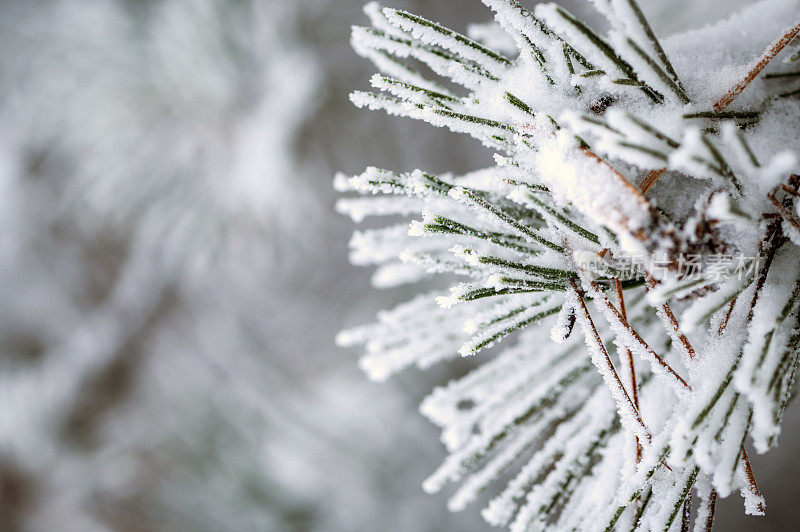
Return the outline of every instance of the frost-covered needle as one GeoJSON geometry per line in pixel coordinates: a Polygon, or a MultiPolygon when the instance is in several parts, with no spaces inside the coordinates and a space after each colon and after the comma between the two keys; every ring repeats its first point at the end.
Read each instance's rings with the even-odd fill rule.
{"type": "Polygon", "coordinates": [[[715,103],[713,107],[715,111],[721,111],[728,107],[747,87],[772,60],[779,53],[800,33],[800,21],[793,26],[788,28],[777,40],[773,42],[753,64],[744,78],[732,88],[715,103]]]}

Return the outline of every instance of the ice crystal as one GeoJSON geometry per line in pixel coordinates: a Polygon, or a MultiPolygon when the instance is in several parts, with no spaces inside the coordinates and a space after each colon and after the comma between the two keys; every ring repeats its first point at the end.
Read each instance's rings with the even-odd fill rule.
{"type": "Polygon", "coordinates": [[[416,15],[370,3],[365,10],[373,26],[353,28],[353,46],[383,72],[371,79],[376,92],[353,92],[352,103],[468,134],[495,151],[496,166],[463,176],[370,169],[357,177],[337,177],[337,188],[375,197],[340,200],[339,209],[359,221],[368,216],[412,216],[408,231],[399,225],[357,232],[351,243],[354,263],[380,265],[375,284],[390,286],[445,272],[468,277],[447,292],[436,291],[380,314],[377,323],[341,333],[341,345],[365,345],[364,369],[380,380],[412,364],[422,367],[457,356],[472,356],[492,347],[493,359],[466,376],[438,389],[423,403],[422,412],[440,427],[450,455],[423,485],[427,491],[439,491],[449,482],[461,482],[449,505],[459,511],[495,483],[508,482],[482,512],[488,522],[513,529],[604,530],[625,527],[659,530],[690,527],[692,492],[701,499],[694,526],[703,530],[713,517],[715,498],[740,491],[748,514],[763,514],[765,506],[745,449],[749,437],[759,453],[775,445],[798,365],[800,294],[797,152],[800,100],[790,84],[797,75],[791,44],[800,31],[800,1],[763,0],[714,25],[660,39],[635,0],[595,0],[595,6],[609,22],[603,35],[555,3],[528,10],[514,0],[484,0],[507,37],[488,26],[473,27],[470,38],[416,15]],[[790,63],[772,60],[781,53],[790,63]]]}

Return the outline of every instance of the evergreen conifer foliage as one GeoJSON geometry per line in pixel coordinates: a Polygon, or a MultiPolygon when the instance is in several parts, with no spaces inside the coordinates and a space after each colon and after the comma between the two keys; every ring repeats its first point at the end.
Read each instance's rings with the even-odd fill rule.
{"type": "Polygon", "coordinates": [[[717,24],[661,40],[635,0],[593,0],[611,28],[604,35],[556,4],[543,4],[530,11],[514,0],[483,0],[518,49],[510,55],[416,15],[371,3],[364,8],[372,26],[352,28],[353,47],[381,70],[370,80],[375,91],[352,93],[353,104],[419,120],[472,136],[494,152],[495,166],[463,175],[398,172],[372,167],[355,177],[337,176],[335,186],[345,194],[337,208],[358,222],[367,217],[411,218],[407,222],[356,232],[350,244],[353,263],[378,267],[372,281],[379,287],[396,286],[444,273],[462,277],[459,283],[380,313],[375,323],[342,332],[337,340],[342,346],[363,346],[362,368],[374,379],[382,380],[412,364],[421,367],[494,348],[478,369],[433,391],[420,408],[439,427],[450,455],[423,485],[431,493],[457,482],[448,506],[455,512],[490,492],[494,494],[482,514],[489,523],[517,530],[710,529],[716,499],[740,491],[748,514],[764,514],[765,507],[745,447],[764,452],[776,444],[800,357],[800,180],[797,154],[800,132],[796,38],[800,30],[800,1],[764,0],[717,24]]]}

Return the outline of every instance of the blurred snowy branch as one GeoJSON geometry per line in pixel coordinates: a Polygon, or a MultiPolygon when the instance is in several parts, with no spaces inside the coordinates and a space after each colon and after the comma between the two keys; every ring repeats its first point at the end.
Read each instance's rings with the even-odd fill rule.
{"type": "MultiPolygon", "coordinates": [[[[2,293],[0,332],[0,529],[164,529],[216,530],[271,529],[353,529],[373,520],[406,519],[402,504],[375,505],[378,483],[392,474],[392,460],[378,455],[389,437],[373,419],[358,415],[360,395],[370,393],[353,366],[329,361],[334,324],[324,326],[302,344],[292,345],[323,299],[312,287],[337,278],[335,269],[321,275],[309,256],[325,256],[325,207],[308,174],[321,171],[326,184],[326,163],[300,161],[295,153],[300,130],[317,109],[323,74],[317,58],[299,41],[305,4],[274,1],[167,0],[143,2],[56,0],[39,3],[0,4],[0,217],[0,289],[2,293]]],[[[408,408],[391,400],[372,408],[389,412],[408,408]]],[[[312,12],[324,11],[329,2],[316,2],[312,12]]],[[[409,443],[418,440],[409,427],[409,443]]]]}

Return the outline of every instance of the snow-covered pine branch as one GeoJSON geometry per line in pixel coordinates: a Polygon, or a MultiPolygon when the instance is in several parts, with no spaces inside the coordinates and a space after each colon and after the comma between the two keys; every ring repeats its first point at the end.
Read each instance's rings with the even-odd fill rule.
{"type": "Polygon", "coordinates": [[[375,92],[354,92],[353,103],[468,134],[495,151],[496,166],[463,176],[399,173],[371,168],[358,177],[337,179],[338,189],[371,197],[341,199],[339,208],[359,222],[365,215],[412,216],[411,224],[357,232],[352,241],[354,263],[381,265],[375,284],[394,285],[437,272],[468,277],[447,292],[437,291],[380,314],[376,324],[342,332],[338,342],[367,348],[362,363],[371,377],[381,379],[413,363],[422,367],[457,355],[492,358],[470,374],[433,391],[421,411],[440,427],[450,455],[424,486],[435,492],[451,481],[462,482],[449,507],[459,511],[514,469],[518,471],[482,512],[488,522],[515,530],[546,529],[609,530],[619,526],[648,529],[690,528],[692,491],[701,499],[694,529],[705,530],[713,518],[715,498],[741,491],[747,513],[763,514],[765,506],[745,449],[749,437],[760,453],[775,445],[799,360],[800,272],[800,182],[798,160],[800,101],[795,87],[798,53],[790,45],[800,31],[800,0],[761,0],[725,21],[665,39],[658,38],[658,20],[649,22],[636,0],[594,0],[611,27],[604,35],[556,4],[539,5],[532,12],[514,0],[483,0],[509,39],[481,26],[472,33],[479,41],[421,17],[371,3],[365,9],[374,27],[353,29],[353,46],[382,71],[371,79],[375,92]],[[388,264],[411,264],[417,270],[386,270],[388,264]]]}

